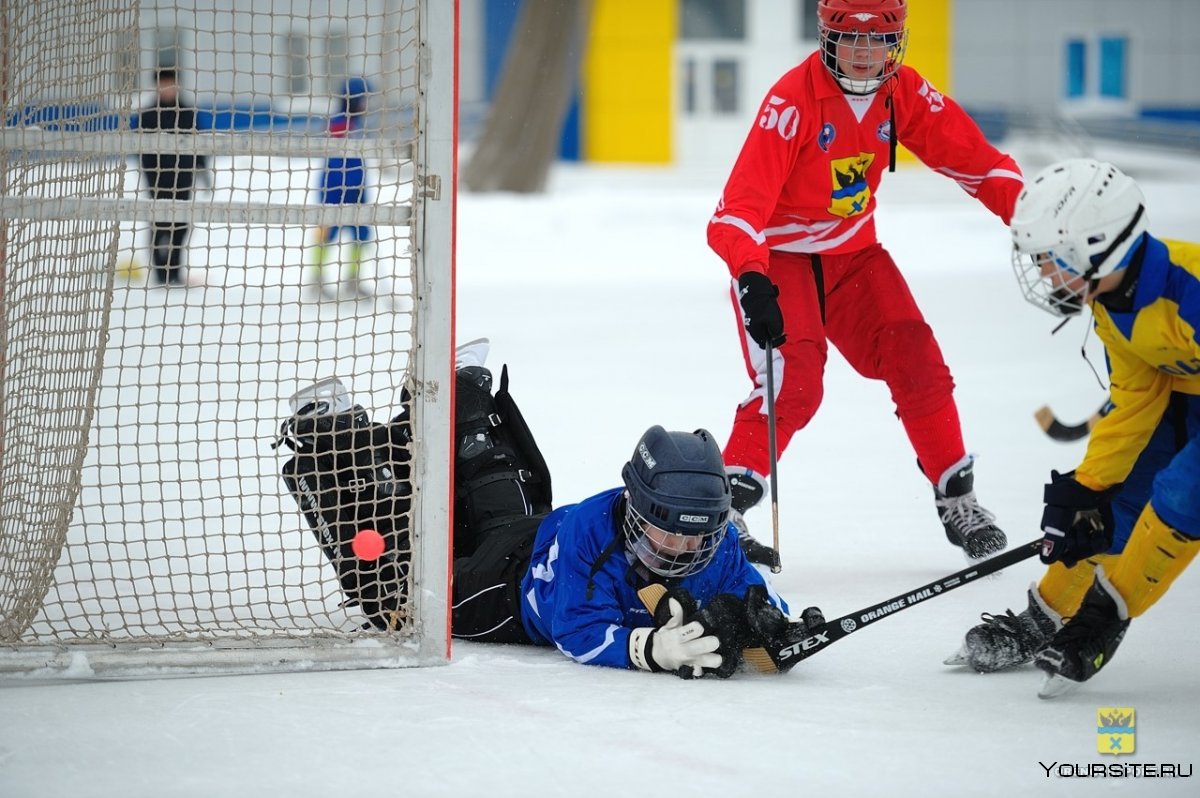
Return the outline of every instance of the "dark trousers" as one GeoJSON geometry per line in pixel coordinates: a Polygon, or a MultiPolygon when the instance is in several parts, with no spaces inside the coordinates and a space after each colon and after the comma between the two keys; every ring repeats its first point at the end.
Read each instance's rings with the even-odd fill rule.
{"type": "Polygon", "coordinates": [[[536,534],[544,515],[538,515],[519,519],[484,533],[478,546],[470,556],[455,559],[454,568],[451,629],[453,637],[487,643],[532,643],[521,622],[521,582],[528,567],[536,534]]]}
{"type": "Polygon", "coordinates": [[[170,222],[153,222],[151,234],[152,252],[152,265],[151,280],[158,284],[184,284],[184,277],[182,265],[184,249],[190,232],[190,227],[186,223],[170,222]]]}

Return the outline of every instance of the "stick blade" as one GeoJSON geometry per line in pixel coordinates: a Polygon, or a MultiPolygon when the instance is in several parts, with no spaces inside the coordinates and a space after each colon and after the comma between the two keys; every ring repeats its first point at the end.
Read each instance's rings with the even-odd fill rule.
{"type": "Polygon", "coordinates": [[[1085,422],[1074,425],[1065,425],[1057,419],[1049,406],[1043,406],[1035,412],[1034,416],[1039,426],[1051,439],[1062,442],[1070,442],[1079,440],[1087,436],[1091,427],[1095,422],[1090,418],[1085,422]]]}

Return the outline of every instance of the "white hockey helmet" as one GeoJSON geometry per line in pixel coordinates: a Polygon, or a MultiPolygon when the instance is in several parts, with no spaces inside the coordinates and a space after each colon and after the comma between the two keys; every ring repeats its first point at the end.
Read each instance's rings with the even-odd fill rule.
{"type": "Polygon", "coordinates": [[[1137,183],[1110,163],[1087,158],[1072,158],[1053,164],[1032,177],[1018,197],[1010,225],[1014,246],[1012,257],[1013,268],[1026,300],[1056,315],[1064,316],[1079,312],[1088,293],[1098,280],[1126,267],[1147,228],[1144,196],[1137,183]]]}

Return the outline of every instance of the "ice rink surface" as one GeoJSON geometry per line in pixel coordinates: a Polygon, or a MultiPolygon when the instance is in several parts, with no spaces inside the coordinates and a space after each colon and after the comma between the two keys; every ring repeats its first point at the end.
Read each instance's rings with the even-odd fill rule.
{"type": "MultiPolygon", "coordinates": [[[[1025,588],[1043,572],[1034,560],[873,625],[777,678],[741,673],[726,681],[696,681],[577,665],[551,649],[456,644],[449,666],[409,670],[102,682],[0,683],[0,796],[528,796],[885,796],[1197,795],[1193,778],[1063,778],[1052,764],[1166,764],[1194,769],[1200,748],[1197,607],[1200,582],[1194,567],[1151,612],[1134,623],[1112,666],[1073,694],[1049,702],[1035,698],[1041,674],[1029,667],[987,677],[941,665],[981,613],[1023,607],[1025,588]],[[1137,753],[1116,758],[1097,754],[1096,708],[1133,707],[1137,712],[1137,753]]],[[[705,226],[725,178],[724,164],[710,173],[559,166],[545,196],[459,195],[457,339],[491,338],[490,366],[510,365],[512,389],[553,471],[556,504],[575,501],[619,483],[619,470],[645,427],[707,428],[724,440],[736,405],[750,387],[741,362],[725,267],[705,246],[705,226]]],[[[1077,320],[1051,338],[1055,320],[1023,302],[1010,268],[1008,235],[1002,223],[949,181],[918,167],[907,167],[883,180],[878,233],[910,281],[950,364],[981,499],[1017,544],[1038,537],[1041,489],[1050,469],[1069,470],[1083,457],[1084,443],[1055,444],[1035,426],[1031,413],[1046,402],[1067,422],[1086,418],[1105,397],[1079,349],[1102,371],[1102,351],[1077,320]]],[[[795,437],[778,470],[783,569],[774,582],[795,607],[818,603],[831,618],[959,570],[964,561],[947,543],[884,385],[864,381],[831,350],[823,407],[812,424],[795,437]]],[[[1140,181],[1148,196],[1151,229],[1159,237],[1200,239],[1200,160],[1172,154],[1098,147],[1095,155],[1112,160],[1140,181]]],[[[205,292],[204,324],[233,324],[240,291],[205,292]]],[[[254,268],[300,269],[274,255],[226,284],[259,285],[254,268]]],[[[750,514],[752,529],[769,538],[770,512],[750,514]]],[[[250,473],[278,472],[270,455],[250,473]]],[[[140,311],[154,300],[144,295],[126,303],[140,311]]],[[[1015,152],[1028,174],[1038,165],[1015,152]]]]}

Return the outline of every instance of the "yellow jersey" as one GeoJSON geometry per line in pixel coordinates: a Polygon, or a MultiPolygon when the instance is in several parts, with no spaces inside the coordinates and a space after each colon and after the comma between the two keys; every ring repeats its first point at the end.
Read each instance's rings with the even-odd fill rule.
{"type": "Polygon", "coordinates": [[[1107,293],[1090,302],[1096,330],[1105,347],[1109,365],[1113,410],[1093,428],[1084,459],[1075,471],[1078,482],[1096,491],[1124,482],[1163,416],[1173,391],[1200,396],[1200,244],[1157,239],[1147,234],[1140,263],[1135,260],[1130,267],[1140,270],[1125,303],[1127,309],[1112,301],[1107,293]]]}

